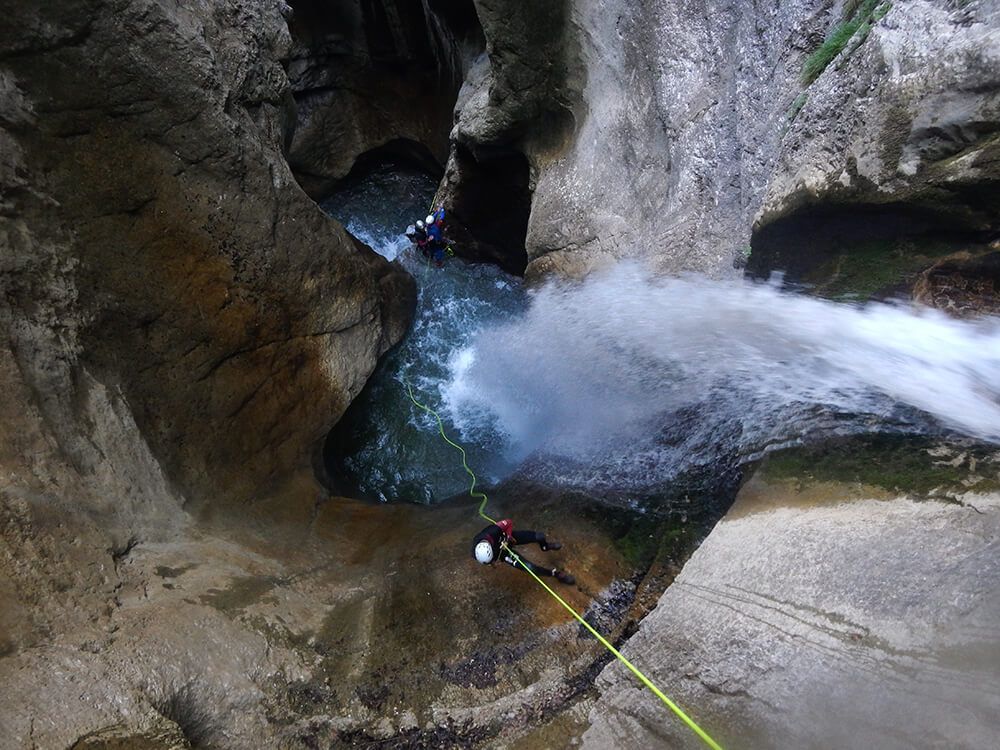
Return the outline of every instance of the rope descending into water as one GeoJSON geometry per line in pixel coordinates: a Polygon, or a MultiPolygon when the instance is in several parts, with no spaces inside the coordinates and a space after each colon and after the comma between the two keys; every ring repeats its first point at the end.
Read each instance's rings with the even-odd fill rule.
{"type": "Polygon", "coordinates": [[[466,472],[471,478],[469,493],[473,498],[482,498],[478,510],[478,514],[490,523],[495,523],[494,519],[485,514],[484,510],[488,500],[487,495],[475,489],[477,480],[476,475],[468,465],[466,453],[463,447],[449,439],[444,430],[443,422],[437,412],[416,399],[408,381],[404,381],[411,401],[420,409],[430,414],[436,419],[440,435],[450,445],[455,448],[461,453],[463,466],[466,472]]]}
{"type": "MultiPolygon", "coordinates": [[[[707,733],[635,666],[548,585],[504,542],[502,546],[514,559],[527,572],[608,650],[620,661],[648,688],[686,725],[708,746],[714,750],[722,750],[721,746],[716,742],[707,733]]],[[[478,511],[479,515],[491,523],[496,522],[483,512],[488,499],[484,493],[475,490],[476,476],[468,465],[464,448],[447,437],[441,418],[436,411],[418,401],[415,397],[409,382],[404,381],[411,401],[420,409],[432,415],[437,421],[439,432],[444,440],[461,453],[463,467],[472,479],[469,493],[474,498],[482,498],[478,511]]]]}

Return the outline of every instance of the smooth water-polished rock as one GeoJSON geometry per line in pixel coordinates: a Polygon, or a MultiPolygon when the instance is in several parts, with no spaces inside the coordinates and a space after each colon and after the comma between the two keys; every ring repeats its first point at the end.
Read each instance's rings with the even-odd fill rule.
{"type": "MultiPolygon", "coordinates": [[[[743,488],[734,506],[695,553],[623,651],[725,747],[757,748],[975,748],[991,745],[1000,732],[1000,559],[996,545],[1000,526],[1000,453],[934,445],[911,453],[877,453],[856,442],[840,454],[808,453],[804,461],[782,462],[780,454],[743,488]],[[900,491],[865,482],[909,483],[900,491]]],[[[592,712],[582,747],[700,747],[701,742],[622,669],[612,664],[597,681],[602,694],[592,712]]]]}
{"type": "Polygon", "coordinates": [[[303,193],[293,179],[282,152],[290,91],[280,60],[290,45],[281,2],[247,3],[234,1],[171,9],[158,3],[60,2],[18,7],[6,28],[19,30],[0,40],[0,67],[10,99],[5,98],[5,164],[4,336],[61,449],[81,472],[91,472],[104,461],[123,464],[113,447],[95,445],[92,432],[101,415],[88,412],[89,393],[104,386],[116,395],[172,481],[195,499],[251,498],[262,485],[306,464],[313,448],[362,387],[380,355],[401,338],[412,313],[415,287],[407,274],[353,240],[303,193]]]}
{"type": "MultiPolygon", "coordinates": [[[[0,679],[6,687],[0,707],[0,748],[97,746],[123,736],[151,747],[179,734],[193,745],[226,748],[342,747],[362,742],[395,741],[407,746],[469,746],[496,737],[514,740],[544,717],[557,715],[587,691],[605,659],[604,651],[527,574],[502,564],[484,568],[470,556],[471,539],[485,524],[470,501],[437,506],[383,505],[316,496],[310,483],[299,480],[236,518],[222,514],[208,528],[160,542],[141,543],[107,567],[109,602],[94,622],[83,622],[54,641],[0,655],[0,679]]],[[[601,519],[603,509],[527,485],[495,492],[489,509],[562,540],[560,552],[524,551],[533,561],[567,567],[577,574],[577,586],[559,586],[559,593],[583,611],[615,580],[633,576],[634,568],[615,547],[601,519]]],[[[662,582],[640,587],[619,581],[616,599],[594,606],[599,623],[612,638],[662,590],[662,582]]],[[[100,600],[74,581],[70,595],[95,615],[100,600]]],[[[68,563],[65,547],[46,550],[52,564],[68,563]]],[[[46,535],[37,527],[30,536],[40,545],[46,535]]]]}
{"type": "MultiPolygon", "coordinates": [[[[300,190],[282,154],[288,123],[289,84],[280,62],[289,45],[284,3],[225,0],[195,4],[64,0],[6,7],[0,38],[0,550],[0,660],[6,701],[1,747],[60,746],[123,721],[147,740],[160,733],[158,715],[180,722],[194,710],[194,737],[206,709],[188,693],[186,669],[229,674],[227,701],[213,701],[212,715],[261,698],[247,672],[264,668],[267,640],[232,638],[222,615],[196,616],[177,606],[150,616],[161,625],[114,653],[129,559],[144,547],[192,543],[192,510],[211,513],[269,495],[292,475],[310,476],[312,451],[363,385],[381,353],[401,338],[412,314],[415,287],[409,275],[356,242],[300,190]]],[[[255,732],[253,716],[235,732],[255,732]]]]}

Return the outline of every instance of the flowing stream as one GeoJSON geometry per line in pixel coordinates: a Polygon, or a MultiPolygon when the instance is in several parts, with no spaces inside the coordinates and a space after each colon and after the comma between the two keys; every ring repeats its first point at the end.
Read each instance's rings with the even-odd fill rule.
{"type": "Polygon", "coordinates": [[[697,278],[653,278],[636,265],[623,264],[584,283],[553,283],[526,294],[517,280],[496,269],[450,260],[444,269],[428,268],[401,235],[403,228],[425,212],[435,185],[426,177],[386,169],[334,199],[327,209],[384,256],[398,259],[416,276],[420,289],[417,317],[407,340],[385,362],[328,442],[328,459],[335,474],[347,480],[348,489],[376,499],[430,502],[463,491],[468,485],[457,454],[440,439],[434,422],[411,406],[403,385],[408,381],[421,399],[441,412],[447,430],[467,447],[471,464],[488,483],[514,473],[556,484],[610,494],[652,494],[692,467],[740,463],[770,448],[836,435],[866,432],[937,433],[947,431],[1000,443],[1000,319],[963,321],[901,303],[860,305],[828,301],[745,280],[720,281],[697,278]]]}

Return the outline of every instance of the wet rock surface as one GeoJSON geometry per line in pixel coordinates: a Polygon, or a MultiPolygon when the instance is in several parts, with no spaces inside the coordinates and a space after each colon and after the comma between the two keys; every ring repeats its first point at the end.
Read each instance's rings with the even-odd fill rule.
{"type": "MultiPolygon", "coordinates": [[[[773,455],[744,487],[728,515],[714,529],[623,650],[724,746],[763,748],[799,746],[823,748],[872,746],[885,748],[978,747],[997,735],[997,694],[1000,588],[996,549],[1000,518],[1000,458],[994,449],[961,443],[864,439],[773,455]]],[[[583,747],[697,747],[701,742],[645,693],[634,689],[625,670],[611,664],[597,681],[601,696],[588,716],[592,723],[583,736],[583,747]]]]}
{"type": "Polygon", "coordinates": [[[1000,314],[1000,253],[994,249],[988,252],[977,254],[965,252],[943,259],[924,271],[915,286],[913,296],[917,301],[962,317],[971,317],[1000,314]]]}
{"type": "Polygon", "coordinates": [[[13,8],[0,42],[0,77],[4,82],[3,243],[3,338],[63,454],[85,475],[128,449],[95,442],[96,426],[108,420],[108,400],[118,419],[132,419],[170,479],[186,492],[242,499],[309,460],[310,451],[360,389],[380,354],[401,337],[412,313],[414,287],[408,275],[354,241],[298,189],[282,153],[289,85],[279,61],[290,43],[280,3],[215,2],[192,9],[94,0],[13,8]]]}
{"type": "MultiPolygon", "coordinates": [[[[225,0],[184,5],[116,0],[63,0],[8,8],[0,32],[0,680],[0,747],[560,747],[580,739],[589,747],[694,743],[527,575],[473,563],[467,543],[480,526],[468,504],[381,507],[325,497],[308,473],[317,445],[409,322],[413,280],[350,237],[302,192],[285,158],[289,148],[303,184],[319,195],[369,148],[419,159],[443,153],[441,100],[413,123],[403,115],[430,70],[372,94],[373,62],[433,61],[434,71],[465,72],[442,197],[484,257],[529,275],[576,274],[629,255],[649,256],[659,268],[726,274],[758,230],[827,202],[870,208],[901,202],[943,217],[943,229],[996,236],[997,3],[898,2],[808,87],[800,82],[803,65],[844,9],[809,0],[770,8],[642,2],[624,9],[567,2],[541,6],[482,0],[474,8],[487,38],[484,58],[449,30],[478,31],[437,1],[421,5],[424,20],[451,19],[426,36],[399,34],[398,20],[359,30],[358,13],[390,15],[397,2],[322,4],[353,14],[349,44],[304,12],[294,38],[285,2],[225,0]],[[418,38],[441,42],[428,58],[405,47],[418,38]],[[324,66],[332,59],[350,60],[339,77],[324,66]]],[[[815,453],[790,466],[773,456],[661,600],[660,595],[699,536],[543,488],[512,484],[497,492],[490,510],[558,533],[565,547],[547,560],[566,561],[579,584],[562,592],[719,738],[741,746],[986,746],[997,734],[997,462],[982,447],[941,444],[906,448],[922,470],[877,445],[848,447],[860,462],[815,453]]],[[[923,275],[920,295],[961,314],[989,310],[993,260],[945,258],[923,275]]]]}
{"type": "MultiPolygon", "coordinates": [[[[469,541],[484,523],[465,501],[444,507],[382,506],[319,496],[304,482],[251,510],[239,526],[220,516],[195,533],[167,542],[137,544],[113,566],[114,585],[103,615],[87,625],[0,658],[0,676],[9,687],[0,709],[0,722],[9,729],[2,746],[98,746],[125,738],[181,737],[194,746],[257,747],[478,747],[487,742],[510,742],[588,697],[594,679],[609,657],[528,575],[505,566],[481,567],[469,554],[469,541]]],[[[564,546],[559,552],[524,551],[529,558],[570,568],[579,583],[558,590],[575,608],[588,609],[613,638],[645,611],[632,603],[635,583],[613,583],[638,573],[615,549],[605,530],[589,521],[578,502],[522,485],[497,491],[491,510],[560,536],[564,546]]],[[[78,606],[88,610],[100,600],[82,596],[78,606]]]]}

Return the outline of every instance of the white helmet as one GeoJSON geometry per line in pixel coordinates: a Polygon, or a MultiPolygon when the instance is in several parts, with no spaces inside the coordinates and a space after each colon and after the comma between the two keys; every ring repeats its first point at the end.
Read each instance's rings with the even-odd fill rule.
{"type": "Polygon", "coordinates": [[[493,548],[490,542],[484,540],[478,543],[475,548],[475,556],[478,562],[485,564],[490,564],[493,560],[493,548]]]}
{"type": "Polygon", "coordinates": [[[435,219],[433,215],[429,214],[425,219],[425,224],[427,225],[431,225],[435,223],[435,219]]]}
{"type": "Polygon", "coordinates": [[[416,220],[416,227],[419,229],[423,229],[425,226],[424,222],[420,220],[416,220]]]}

